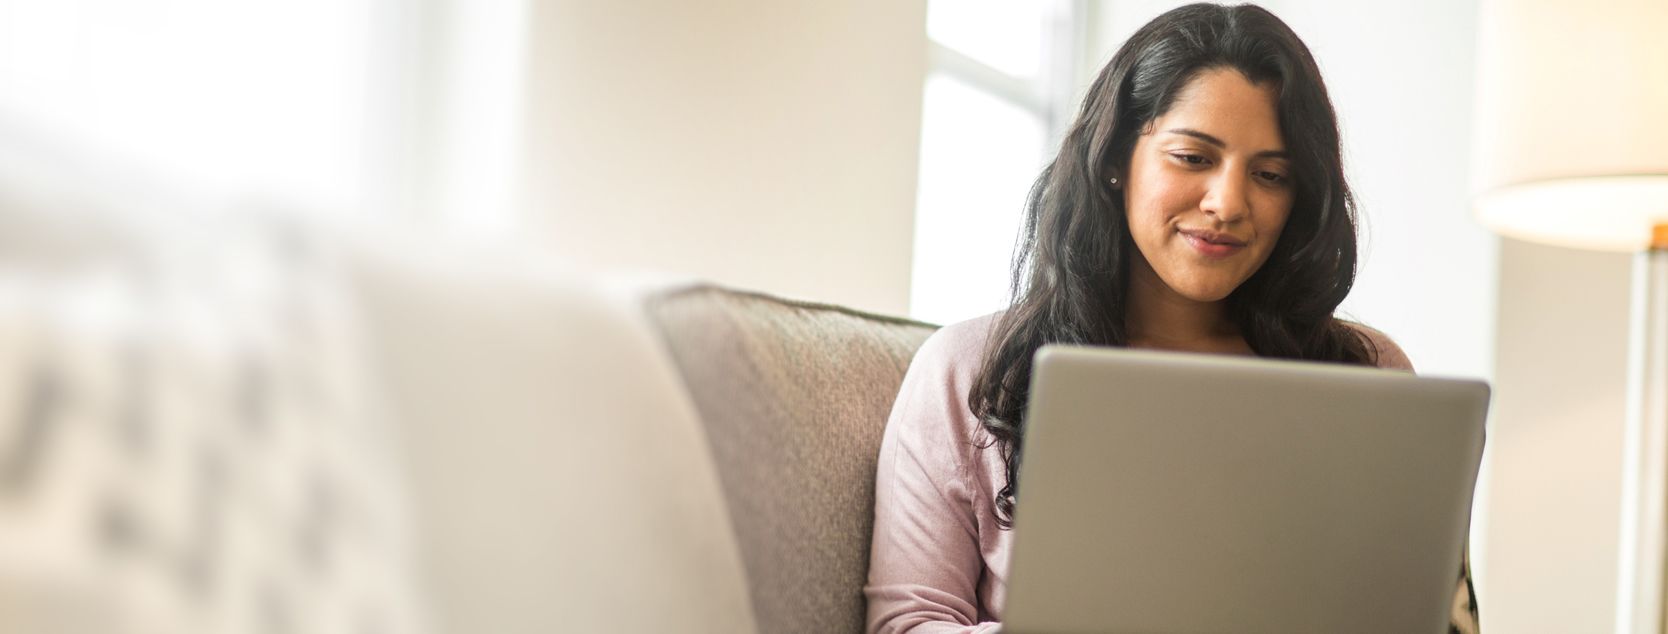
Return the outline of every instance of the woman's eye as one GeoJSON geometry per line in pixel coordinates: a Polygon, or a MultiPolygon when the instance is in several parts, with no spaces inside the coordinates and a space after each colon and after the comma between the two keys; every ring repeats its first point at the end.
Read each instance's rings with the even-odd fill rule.
{"type": "Polygon", "coordinates": [[[1204,156],[1193,154],[1179,154],[1173,154],[1177,159],[1190,165],[1203,165],[1209,162],[1204,156]]]}
{"type": "Polygon", "coordinates": [[[1265,171],[1261,171],[1256,173],[1258,177],[1271,184],[1284,184],[1287,180],[1285,175],[1275,172],[1265,171]]]}

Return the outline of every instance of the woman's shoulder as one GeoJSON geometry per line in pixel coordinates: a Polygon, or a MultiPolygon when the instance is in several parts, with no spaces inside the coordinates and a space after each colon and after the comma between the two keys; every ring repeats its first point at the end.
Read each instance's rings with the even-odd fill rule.
{"type": "Polygon", "coordinates": [[[913,365],[944,369],[955,375],[969,376],[976,374],[982,362],[989,341],[1003,312],[993,313],[945,325],[932,334],[917,350],[913,365]]]}
{"type": "Polygon", "coordinates": [[[1411,361],[1399,345],[1395,343],[1393,339],[1383,332],[1363,324],[1346,320],[1341,320],[1344,325],[1359,334],[1368,346],[1376,361],[1376,366],[1380,368],[1409,371],[1414,371],[1411,361]]]}
{"type": "Polygon", "coordinates": [[[968,396],[982,366],[985,345],[995,324],[996,315],[987,315],[943,326],[935,332],[918,348],[900,385],[887,426],[887,436],[901,447],[906,447],[922,461],[952,465],[960,471],[973,462],[972,452],[980,425],[969,409],[968,396]]]}
{"type": "Polygon", "coordinates": [[[967,399],[982,366],[986,344],[1000,314],[992,314],[946,325],[930,335],[917,350],[904,378],[894,405],[893,422],[932,436],[947,434],[959,438],[969,438],[976,432],[977,422],[968,409],[967,399]]]}

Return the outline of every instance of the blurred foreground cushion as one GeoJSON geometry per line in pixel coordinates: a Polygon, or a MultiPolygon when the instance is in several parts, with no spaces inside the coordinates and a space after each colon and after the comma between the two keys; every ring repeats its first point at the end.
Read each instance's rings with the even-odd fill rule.
{"type": "Polygon", "coordinates": [[[755,632],[730,521],[696,413],[670,361],[629,294],[611,293],[592,281],[550,270],[539,258],[407,246],[364,249],[355,276],[381,373],[400,421],[423,539],[426,577],[437,623],[447,632],[504,634],[555,632],[755,632]]]}
{"type": "Polygon", "coordinates": [[[116,164],[10,125],[0,129],[0,631],[33,634],[335,632],[417,633],[425,631],[412,593],[411,540],[390,429],[366,377],[353,302],[338,282],[336,252],[324,238],[285,215],[211,201],[146,179],[140,166],[116,164]]]}
{"type": "Polygon", "coordinates": [[[152,215],[105,197],[78,195],[90,181],[67,171],[62,179],[8,180],[0,197],[0,225],[31,238],[32,249],[9,251],[0,265],[0,631],[52,634],[423,632],[412,590],[411,541],[392,436],[366,376],[352,301],[336,281],[334,253],[298,227],[238,211],[204,216],[184,207],[152,215]]]}

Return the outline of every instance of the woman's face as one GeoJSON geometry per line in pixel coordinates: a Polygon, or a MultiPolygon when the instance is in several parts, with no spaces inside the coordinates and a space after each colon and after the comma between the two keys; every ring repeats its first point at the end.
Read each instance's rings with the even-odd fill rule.
{"type": "Polygon", "coordinates": [[[1252,84],[1237,69],[1205,69],[1182,88],[1168,112],[1153,121],[1137,140],[1126,174],[1118,175],[1123,187],[1129,230],[1145,262],[1133,262],[1133,276],[1155,276],[1172,291],[1195,302],[1221,301],[1259,269],[1273,250],[1292,207],[1294,197],[1290,171],[1276,110],[1276,88],[1270,84],[1252,84]]]}

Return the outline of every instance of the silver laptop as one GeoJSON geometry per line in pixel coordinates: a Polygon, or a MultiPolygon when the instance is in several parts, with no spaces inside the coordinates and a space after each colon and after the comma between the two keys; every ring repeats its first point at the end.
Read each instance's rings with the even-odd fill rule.
{"type": "Polygon", "coordinates": [[[1480,381],[1421,378],[1405,373],[1349,366],[1098,348],[1048,346],[1038,353],[1030,396],[1003,629],[1008,633],[1147,632],[1446,632],[1468,527],[1471,499],[1482,450],[1489,387],[1480,381]]]}

